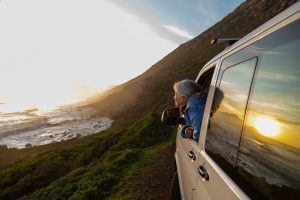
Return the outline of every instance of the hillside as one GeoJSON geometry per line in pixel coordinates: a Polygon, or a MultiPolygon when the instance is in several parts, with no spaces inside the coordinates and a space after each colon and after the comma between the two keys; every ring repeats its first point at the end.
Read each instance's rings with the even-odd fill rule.
{"type": "Polygon", "coordinates": [[[231,13],[222,20],[210,28],[193,39],[181,45],[167,56],[152,66],[145,72],[141,75],[109,91],[107,96],[96,101],[91,105],[95,106],[101,115],[108,115],[118,119],[122,119],[129,114],[131,116],[142,116],[150,111],[161,112],[165,108],[173,104],[172,93],[172,84],[176,81],[186,78],[195,79],[199,71],[205,64],[209,60],[225,48],[221,45],[210,45],[210,41],[214,38],[219,38],[234,37],[241,38],[268,20],[288,7],[296,1],[294,0],[250,0],[243,3],[231,13]]]}
{"type": "Polygon", "coordinates": [[[162,126],[160,122],[160,114],[164,108],[173,105],[173,98],[172,85],[176,81],[186,78],[195,79],[202,66],[211,58],[223,50],[224,46],[210,46],[210,39],[218,37],[242,37],[275,15],[293,4],[295,0],[250,0],[245,2],[219,22],[193,39],[183,44],[151,67],[141,75],[119,86],[113,88],[105,94],[95,99],[88,106],[97,110],[99,116],[109,116],[115,120],[114,125],[106,131],[93,135],[64,142],[18,150],[13,149],[7,150],[0,150],[0,199],[120,199],[168,199],[170,184],[174,167],[173,156],[175,141],[175,129],[162,126]]]}

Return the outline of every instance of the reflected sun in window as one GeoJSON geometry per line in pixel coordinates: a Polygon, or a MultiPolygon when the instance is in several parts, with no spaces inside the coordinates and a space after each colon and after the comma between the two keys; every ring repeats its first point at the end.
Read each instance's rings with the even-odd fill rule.
{"type": "Polygon", "coordinates": [[[254,126],[258,131],[261,135],[268,137],[274,137],[278,135],[281,129],[279,123],[275,120],[274,119],[262,116],[258,117],[257,117],[254,123],[254,126]]]}

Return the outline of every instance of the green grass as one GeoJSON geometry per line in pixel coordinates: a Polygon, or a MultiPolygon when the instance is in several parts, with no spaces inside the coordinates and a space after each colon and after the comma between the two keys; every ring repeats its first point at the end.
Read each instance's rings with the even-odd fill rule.
{"type": "Polygon", "coordinates": [[[161,194],[156,191],[166,179],[165,174],[163,170],[169,171],[174,167],[172,162],[173,158],[174,138],[172,134],[175,130],[161,125],[159,115],[154,113],[149,113],[126,129],[111,128],[113,129],[105,132],[94,138],[90,143],[65,150],[61,149],[52,151],[37,155],[36,157],[23,160],[8,168],[0,172],[0,199],[79,199],[101,199],[105,198],[116,199],[122,198],[127,199],[137,198],[137,199],[146,197],[152,199],[158,198],[161,194]],[[148,187],[149,180],[153,186],[148,187]]]}
{"type": "Polygon", "coordinates": [[[116,192],[109,196],[108,199],[167,199],[169,194],[168,191],[171,180],[171,175],[169,172],[174,170],[173,155],[174,144],[170,141],[160,145],[147,149],[144,154],[138,162],[125,173],[123,178],[116,187],[116,192]],[[165,164],[168,163],[168,165],[165,164]]]}

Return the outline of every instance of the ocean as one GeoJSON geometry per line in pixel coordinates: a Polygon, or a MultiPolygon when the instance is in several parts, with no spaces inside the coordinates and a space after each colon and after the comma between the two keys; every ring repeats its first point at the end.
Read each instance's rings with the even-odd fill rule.
{"type": "Polygon", "coordinates": [[[68,140],[74,138],[94,134],[106,130],[111,127],[113,120],[106,117],[97,117],[94,110],[87,108],[83,109],[73,105],[71,106],[63,106],[49,112],[43,112],[43,113],[36,109],[27,110],[22,112],[8,113],[0,113],[0,146],[3,148],[17,148],[19,149],[28,147],[41,145],[68,140]]]}

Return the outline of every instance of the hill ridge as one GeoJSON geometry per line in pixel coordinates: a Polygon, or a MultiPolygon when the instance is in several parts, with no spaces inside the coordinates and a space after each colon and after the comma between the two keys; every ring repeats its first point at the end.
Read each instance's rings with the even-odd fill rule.
{"type": "Polygon", "coordinates": [[[98,110],[99,115],[109,116],[117,120],[124,120],[124,116],[136,118],[143,116],[149,111],[160,112],[165,108],[172,105],[172,84],[175,82],[185,78],[194,79],[196,78],[201,68],[212,58],[224,49],[224,45],[210,45],[211,39],[216,38],[236,37],[240,39],[265,22],[297,1],[295,0],[249,0],[244,2],[232,12],[230,13],[221,20],[194,38],[184,43],[153,65],[143,73],[125,83],[114,88],[101,98],[94,100],[91,106],[98,110]]]}

